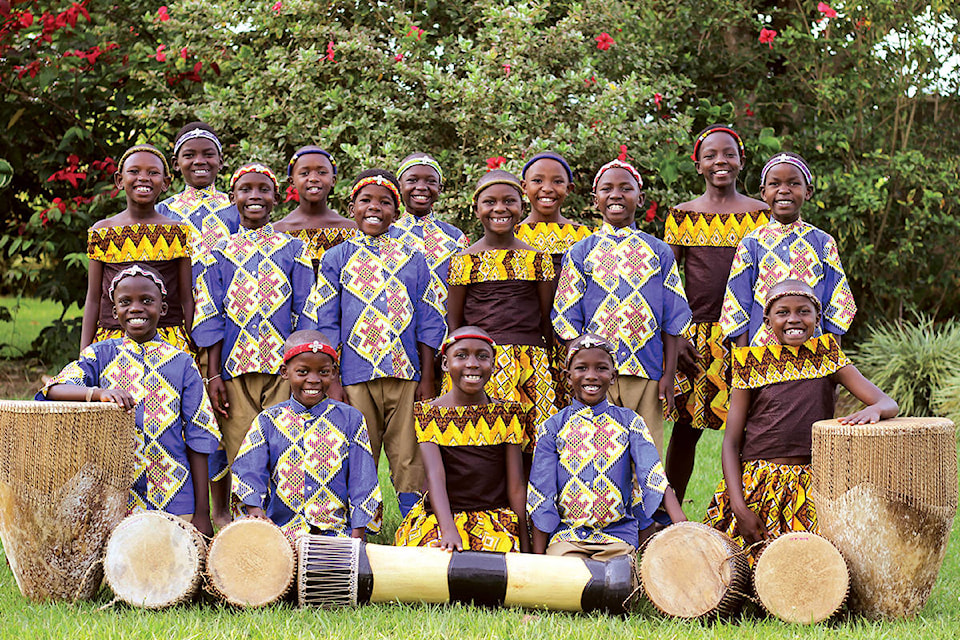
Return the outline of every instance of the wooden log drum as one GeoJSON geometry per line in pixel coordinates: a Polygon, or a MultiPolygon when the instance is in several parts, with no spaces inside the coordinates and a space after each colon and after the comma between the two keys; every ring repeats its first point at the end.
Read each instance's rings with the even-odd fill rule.
{"type": "Polygon", "coordinates": [[[294,549],[289,540],[277,526],[267,520],[248,518],[235,521],[218,532],[209,547],[206,565],[206,573],[210,590],[226,602],[241,607],[258,607],[276,602],[288,592],[293,583],[296,572],[294,549]]]}

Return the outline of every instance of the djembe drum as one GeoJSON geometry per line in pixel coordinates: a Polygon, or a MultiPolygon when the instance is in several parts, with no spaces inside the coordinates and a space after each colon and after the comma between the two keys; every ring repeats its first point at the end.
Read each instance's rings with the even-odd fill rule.
{"type": "Polygon", "coordinates": [[[234,522],[219,531],[211,543],[207,554],[206,573],[210,590],[226,602],[240,607],[258,607],[276,602],[288,592],[293,583],[296,572],[296,564],[294,550],[289,540],[274,523],[262,519],[246,518],[234,522]]]}
{"type": "Polygon", "coordinates": [[[897,418],[870,425],[841,425],[835,420],[820,421],[813,425],[812,442],[813,484],[811,494],[816,507],[821,533],[839,549],[849,566],[851,579],[850,608],[870,618],[893,618],[913,615],[926,603],[940,569],[957,507],[958,495],[955,430],[952,422],[943,418],[897,418]]]}
{"type": "Polygon", "coordinates": [[[491,606],[515,606],[570,611],[595,611],[624,612],[624,602],[632,592],[632,562],[630,556],[621,556],[606,562],[544,555],[463,551],[451,553],[436,548],[418,547],[394,547],[363,543],[356,539],[305,535],[298,540],[298,596],[301,605],[336,606],[386,602],[419,603],[463,602],[491,606]]]}
{"type": "Polygon", "coordinates": [[[134,418],[113,404],[58,402],[0,401],[0,539],[21,593],[33,601],[90,599],[99,589],[102,575],[99,564],[108,535],[125,514],[128,492],[133,480],[136,433],[134,418]]]}

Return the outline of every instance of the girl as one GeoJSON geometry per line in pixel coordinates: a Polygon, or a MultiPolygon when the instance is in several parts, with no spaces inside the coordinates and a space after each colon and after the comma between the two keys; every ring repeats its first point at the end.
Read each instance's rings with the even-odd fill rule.
{"type": "Polygon", "coordinates": [[[549,257],[514,237],[514,229],[522,213],[522,187],[516,177],[502,169],[485,173],[478,183],[473,198],[476,213],[484,229],[484,237],[452,259],[449,273],[448,322],[451,331],[465,325],[475,325],[487,331],[499,346],[491,380],[486,385],[487,394],[519,402],[534,415],[524,435],[524,451],[531,455],[535,444],[534,426],[556,412],[554,387],[547,355],[553,344],[553,331],[550,325],[549,311],[552,294],[553,266],[549,257]]]}
{"type": "Polygon", "coordinates": [[[154,207],[158,199],[170,186],[170,171],[165,157],[151,145],[137,145],[127,150],[121,157],[115,177],[116,186],[125,192],[127,205],[121,213],[96,223],[88,232],[88,284],[82,324],[81,350],[96,341],[122,336],[122,329],[111,313],[112,303],[109,296],[109,284],[118,273],[135,262],[148,265],[159,273],[167,290],[168,312],[160,318],[158,329],[160,337],[181,350],[189,350],[189,323],[194,309],[190,255],[190,227],[158,213],[154,207]]]}
{"type": "Polygon", "coordinates": [[[452,390],[433,401],[417,403],[414,410],[417,438],[426,473],[426,491],[422,500],[407,514],[396,533],[395,544],[406,546],[438,546],[443,549],[506,552],[515,551],[530,552],[526,522],[521,526],[518,514],[525,514],[526,496],[520,445],[522,436],[521,422],[525,412],[519,403],[494,401],[483,390],[491,376],[497,347],[487,333],[480,328],[465,326],[451,333],[441,348],[442,369],[451,377],[452,390]]]}
{"type": "Polygon", "coordinates": [[[719,322],[726,282],[737,245],[746,233],[768,222],[768,206],[763,202],[740,194],[737,189],[737,179],[743,167],[745,156],[743,143],[738,133],[728,125],[710,125],[699,133],[694,143],[692,156],[696,170],[705,180],[705,191],[701,196],[670,209],[666,221],[664,240],[671,247],[679,265],[684,265],[685,289],[693,315],[691,326],[678,339],[678,364],[677,387],[683,391],[675,399],[676,410],[669,417],[675,422],[666,456],[666,471],[681,502],[694,465],[696,445],[704,429],[722,429],[726,418],[728,402],[729,341],[724,339],[719,322]]]}
{"type": "Polygon", "coordinates": [[[809,285],[796,280],[785,280],[771,288],[763,310],[764,325],[778,343],[733,349],[733,388],[722,450],[723,478],[709,507],[704,522],[731,535],[744,546],[791,531],[818,531],[815,506],[810,498],[811,431],[815,421],[833,418],[835,384],[841,384],[868,407],[838,421],[842,424],[865,424],[897,416],[897,403],[861,375],[841,351],[833,335],[814,337],[820,322],[821,302],[809,285]]]}

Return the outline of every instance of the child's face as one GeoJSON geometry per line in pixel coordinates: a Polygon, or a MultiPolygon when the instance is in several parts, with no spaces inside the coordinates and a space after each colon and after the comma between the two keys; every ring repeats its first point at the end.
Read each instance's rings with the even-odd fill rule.
{"type": "Polygon", "coordinates": [[[332,190],[336,180],[332,164],[328,158],[318,153],[309,153],[303,155],[296,161],[291,174],[293,185],[297,190],[301,201],[316,203],[324,202],[332,190]]]}
{"type": "Polygon", "coordinates": [[[396,207],[393,194],[387,187],[375,184],[363,186],[349,206],[349,210],[361,232],[370,236],[379,236],[387,232],[394,219],[396,212],[396,207]]]}
{"type": "Polygon", "coordinates": [[[522,200],[520,194],[514,187],[504,184],[494,184],[482,190],[479,195],[476,207],[477,216],[486,233],[497,235],[512,235],[514,227],[520,221],[522,213],[522,200]]]}
{"type": "Polygon", "coordinates": [[[482,392],[484,387],[491,377],[494,360],[494,351],[490,344],[482,340],[470,338],[466,338],[456,342],[447,349],[443,358],[442,369],[450,374],[452,385],[468,395],[473,395],[482,392]]]}
{"type": "Polygon", "coordinates": [[[739,147],[735,138],[726,132],[719,131],[709,135],[701,144],[698,151],[699,157],[695,164],[698,174],[703,175],[706,182],[712,186],[720,188],[734,184],[741,169],[741,159],[739,147]]]}
{"type": "Polygon", "coordinates": [[[573,396],[578,400],[586,405],[592,406],[598,404],[606,397],[608,389],[616,378],[617,373],[609,353],[600,348],[586,348],[576,352],[568,365],[567,374],[573,396]]]}
{"type": "Polygon", "coordinates": [[[170,177],[165,175],[164,165],[160,158],[150,152],[136,152],[129,156],[115,176],[116,187],[123,189],[129,201],[143,205],[151,204],[157,201],[170,185],[170,177]]]}
{"type": "Polygon", "coordinates": [[[401,195],[407,211],[419,217],[429,214],[438,198],[441,191],[440,177],[432,167],[421,165],[415,165],[404,171],[400,178],[401,195]]]}
{"type": "Polygon", "coordinates": [[[130,276],[122,279],[115,288],[113,300],[114,306],[113,313],[125,335],[139,344],[154,338],[159,318],[167,313],[167,304],[163,301],[160,289],[152,280],[143,276],[130,276]]]}
{"type": "Polygon", "coordinates": [[[524,192],[531,204],[533,211],[543,217],[550,218],[558,216],[564,201],[573,185],[567,178],[566,170],[558,161],[547,158],[543,158],[533,163],[528,169],[522,184],[524,192]]]}
{"type": "Polygon", "coordinates": [[[330,386],[337,376],[338,367],[330,356],[324,353],[315,353],[308,351],[291,358],[286,364],[281,365],[280,373],[282,378],[288,380],[291,388],[292,396],[303,405],[309,408],[314,406],[324,399],[330,386]]]}
{"type": "Polygon", "coordinates": [[[182,145],[176,158],[176,167],[182,174],[187,185],[200,189],[213,184],[222,165],[220,153],[215,145],[211,140],[204,138],[196,138],[186,142],[182,145]]]}
{"type": "Polygon", "coordinates": [[[774,301],[764,319],[766,326],[774,335],[780,344],[792,346],[797,346],[801,345],[813,336],[819,321],[819,316],[812,301],[804,295],[786,295],[774,301]]]}
{"type": "Polygon", "coordinates": [[[813,194],[813,187],[807,184],[804,176],[800,169],[792,164],[780,163],[769,169],[766,175],[764,183],[761,187],[761,197],[768,205],[774,219],[783,224],[789,224],[796,221],[800,215],[800,209],[803,203],[811,198],[813,194]]]}
{"type": "Polygon", "coordinates": [[[643,204],[644,196],[633,176],[627,170],[620,168],[613,168],[604,172],[597,186],[594,201],[605,222],[616,228],[622,228],[634,223],[636,208],[643,204]]]}
{"type": "Polygon", "coordinates": [[[273,182],[266,174],[251,172],[241,176],[234,185],[231,195],[231,201],[237,206],[242,226],[252,229],[263,227],[269,222],[270,214],[276,203],[276,190],[273,182]]]}

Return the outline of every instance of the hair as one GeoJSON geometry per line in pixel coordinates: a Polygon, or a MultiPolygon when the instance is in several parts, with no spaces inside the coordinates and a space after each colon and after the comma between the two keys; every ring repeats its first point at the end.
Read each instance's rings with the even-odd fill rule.
{"type": "Polygon", "coordinates": [[[515,188],[522,199],[524,194],[519,179],[513,174],[505,170],[497,169],[488,172],[481,176],[477,183],[473,196],[473,202],[476,203],[480,193],[487,188],[496,184],[504,184],[515,188]]]}
{"type": "Polygon", "coordinates": [[[216,132],[212,126],[202,121],[194,121],[182,127],[177,133],[174,139],[174,149],[173,160],[176,161],[183,144],[191,139],[199,137],[212,141],[222,160],[222,146],[216,132]],[[198,130],[205,132],[210,135],[202,134],[198,135],[192,133],[198,130]]]}
{"type": "Polygon", "coordinates": [[[332,346],[325,334],[317,330],[299,330],[293,332],[285,341],[283,345],[283,351],[285,352],[294,347],[304,344],[309,344],[317,340],[322,344],[332,346]]]}
{"type": "Polygon", "coordinates": [[[813,186],[813,175],[806,160],[798,154],[791,152],[778,152],[767,161],[762,170],[760,180],[761,188],[765,183],[765,179],[769,170],[778,164],[790,164],[797,167],[801,172],[808,186],[813,186]]]}
{"type": "Polygon", "coordinates": [[[241,177],[249,173],[258,173],[263,175],[270,179],[274,186],[275,190],[275,195],[279,195],[280,191],[279,183],[275,175],[270,168],[263,164],[254,162],[246,164],[237,169],[232,176],[229,183],[230,191],[233,191],[236,184],[241,177]]]}
{"type": "Polygon", "coordinates": [[[616,351],[615,347],[607,340],[601,336],[593,333],[584,333],[573,340],[569,344],[565,361],[565,365],[568,369],[572,360],[577,353],[583,350],[590,349],[600,349],[607,353],[615,369],[617,364],[615,355],[616,351]]]}
{"type": "Polygon", "coordinates": [[[117,166],[119,172],[122,172],[125,163],[130,157],[136,153],[143,152],[152,154],[160,159],[164,170],[164,176],[168,178],[171,174],[170,166],[164,155],[155,147],[149,144],[138,144],[127,149],[121,156],[117,166]]]}
{"type": "Polygon", "coordinates": [[[603,165],[596,174],[592,184],[592,191],[595,193],[602,177],[605,172],[612,169],[622,169],[628,172],[637,184],[638,188],[642,191],[644,184],[639,172],[632,164],[617,158],[603,165]]]}
{"type": "Polygon", "coordinates": [[[769,290],[765,300],[763,314],[766,316],[774,302],[784,297],[791,296],[802,296],[808,298],[814,306],[818,314],[822,314],[822,306],[813,289],[806,283],[802,281],[794,279],[786,279],[776,284],[769,290]]]}
{"type": "Polygon", "coordinates": [[[696,137],[691,158],[695,161],[699,161],[700,146],[707,137],[713,133],[720,132],[726,133],[734,137],[738,145],[739,153],[741,159],[745,158],[745,148],[741,137],[734,129],[732,125],[722,124],[711,124],[700,131],[696,137]]]}
{"type": "Polygon", "coordinates": [[[450,332],[441,345],[440,354],[445,355],[446,350],[453,346],[457,342],[462,339],[474,338],[488,343],[495,355],[498,347],[492,337],[484,330],[478,326],[467,325],[450,332]]]}
{"type": "Polygon", "coordinates": [[[361,184],[365,180],[378,177],[383,181],[389,182],[393,189],[387,187],[393,197],[396,209],[399,210],[400,204],[400,187],[399,182],[393,173],[383,168],[372,168],[361,171],[356,178],[350,196],[350,201],[355,203],[359,190],[371,183],[361,184]]]}
{"type": "Polygon", "coordinates": [[[329,152],[322,148],[316,145],[305,145],[294,152],[289,161],[286,169],[287,179],[291,177],[295,165],[298,160],[305,155],[315,154],[325,156],[330,163],[333,171],[333,175],[337,177],[337,165],[335,160],[329,152]]]}
{"type": "Polygon", "coordinates": [[[174,139],[176,143],[185,134],[196,129],[201,129],[217,135],[216,131],[212,126],[205,122],[201,121],[195,121],[187,124],[180,128],[176,134],[174,139]]]}
{"type": "Polygon", "coordinates": [[[440,166],[436,159],[424,152],[416,152],[405,157],[399,165],[396,174],[398,180],[405,171],[415,166],[425,166],[431,168],[437,173],[439,182],[443,185],[443,174],[440,166]]]}
{"type": "Polygon", "coordinates": [[[547,159],[555,161],[562,165],[567,176],[568,182],[573,182],[573,173],[567,161],[560,154],[553,151],[543,151],[533,156],[523,167],[521,173],[521,178],[525,179],[526,171],[536,162],[543,159],[547,159]]]}
{"type": "Polygon", "coordinates": [[[161,299],[165,300],[167,296],[167,291],[160,274],[152,267],[146,264],[140,263],[135,263],[118,272],[112,279],[108,288],[108,294],[111,301],[114,299],[116,287],[124,280],[133,277],[143,277],[152,281],[161,293],[161,299]]]}

